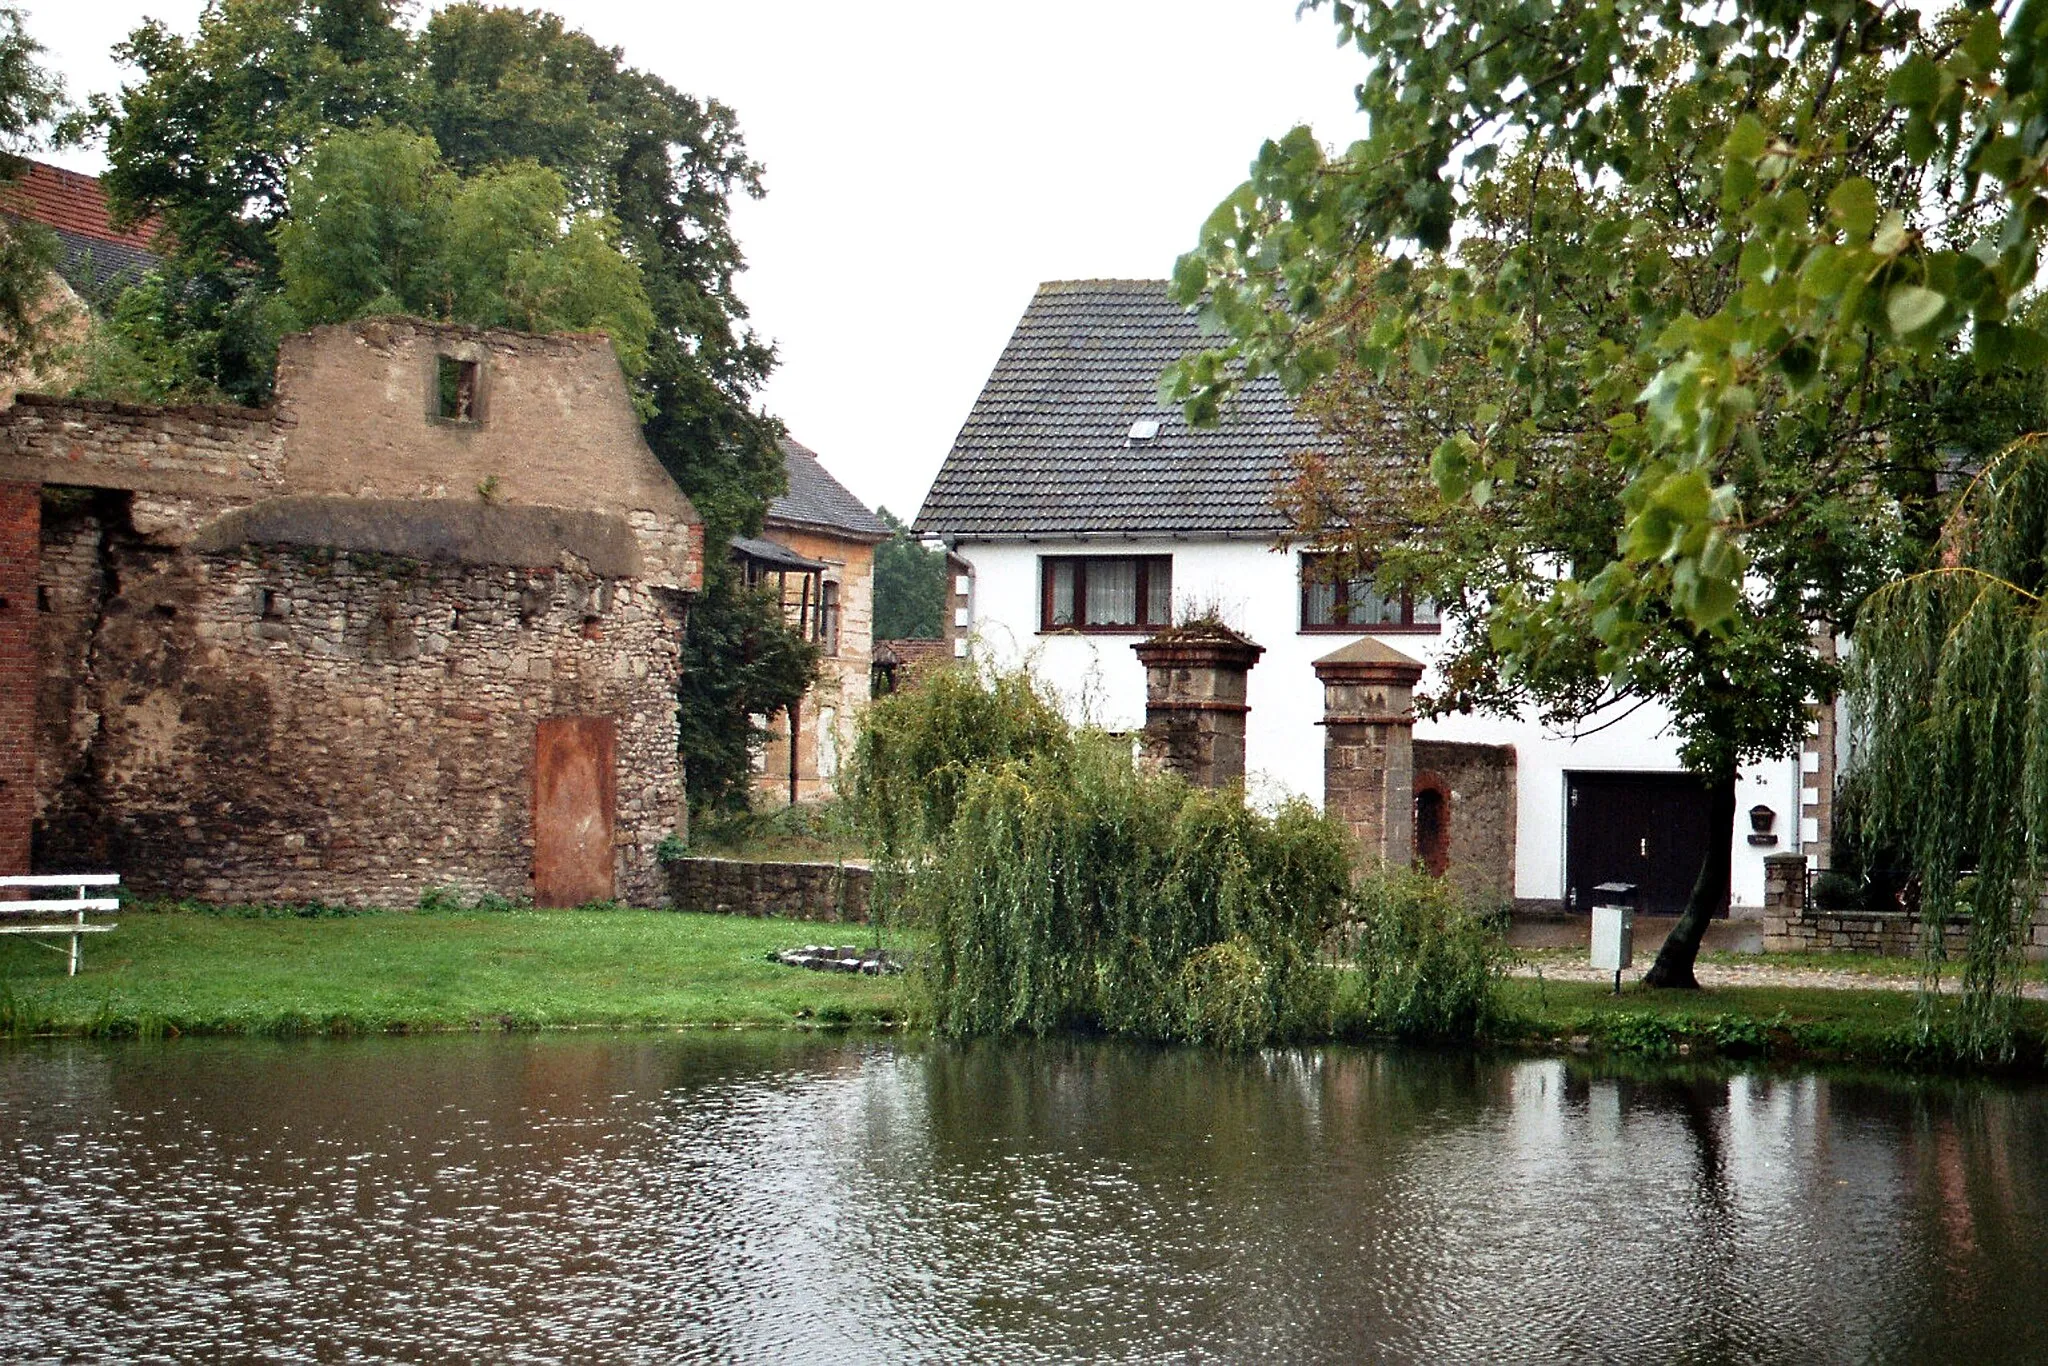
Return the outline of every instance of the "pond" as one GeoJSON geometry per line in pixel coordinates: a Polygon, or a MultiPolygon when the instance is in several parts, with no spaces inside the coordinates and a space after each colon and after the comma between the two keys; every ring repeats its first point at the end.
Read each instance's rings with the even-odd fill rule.
{"type": "Polygon", "coordinates": [[[0,1064],[0,1359],[989,1361],[2038,1360],[2048,1353],[2048,1089],[1798,1074],[1604,1070],[1576,1062],[1328,1049],[1228,1059],[1197,1051],[1076,1043],[970,1046],[724,1034],[7,1046],[0,1064]]]}

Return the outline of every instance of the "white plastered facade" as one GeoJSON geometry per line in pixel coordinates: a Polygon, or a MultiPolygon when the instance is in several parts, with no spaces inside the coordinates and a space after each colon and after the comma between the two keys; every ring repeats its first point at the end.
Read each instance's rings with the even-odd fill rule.
{"type": "MultiPolygon", "coordinates": [[[[1140,634],[1041,633],[1039,560],[1048,555],[1171,555],[1176,612],[1211,608],[1266,649],[1248,681],[1247,775],[1254,800],[1297,794],[1320,804],[1323,788],[1322,692],[1312,662],[1358,637],[1299,628],[1298,554],[1250,539],[958,541],[952,548],[974,568],[972,628],[975,653],[1006,664],[1025,660],[1064,697],[1071,715],[1116,730],[1136,730],[1144,721],[1144,675],[1131,648],[1140,634]]],[[[1608,728],[1574,739],[1529,720],[1460,715],[1417,723],[1416,738],[1514,746],[1518,771],[1515,892],[1518,901],[1557,902],[1563,886],[1565,774],[1569,771],[1676,772],[1681,768],[1666,711],[1648,704],[1608,728]]],[[[1732,903],[1737,909],[1760,907],[1763,900],[1763,857],[1797,847],[1801,787],[1797,759],[1745,766],[1737,795],[1738,821],[1732,844],[1732,903]],[[1761,804],[1778,813],[1776,846],[1752,846],[1745,812],[1761,804]]],[[[1445,652],[1444,636],[1400,631],[1375,637],[1431,666],[1445,652]]],[[[1421,683],[1426,693],[1435,681],[1433,671],[1421,683]]]]}

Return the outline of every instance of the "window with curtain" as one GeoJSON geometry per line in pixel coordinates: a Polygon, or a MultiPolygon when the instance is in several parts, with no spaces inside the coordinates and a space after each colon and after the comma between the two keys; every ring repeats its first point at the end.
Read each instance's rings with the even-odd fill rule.
{"type": "Polygon", "coordinates": [[[1369,573],[1353,577],[1340,577],[1335,556],[1305,554],[1300,557],[1301,627],[1302,632],[1333,631],[1439,632],[1440,620],[1437,605],[1428,597],[1403,591],[1381,592],[1369,573]]]}
{"type": "Polygon", "coordinates": [[[1140,631],[1156,629],[1171,624],[1172,607],[1171,556],[1048,556],[1041,559],[1041,630],[1140,631]]]}

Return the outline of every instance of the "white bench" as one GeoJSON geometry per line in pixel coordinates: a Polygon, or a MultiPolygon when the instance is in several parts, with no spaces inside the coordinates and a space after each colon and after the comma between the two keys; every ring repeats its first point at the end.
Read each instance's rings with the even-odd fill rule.
{"type": "MultiPolygon", "coordinates": [[[[66,875],[0,876],[0,894],[11,888],[50,892],[56,889],[77,889],[74,897],[45,896],[19,900],[0,899],[0,922],[19,916],[46,916],[56,912],[73,916],[67,922],[28,924],[0,923],[0,934],[52,935],[69,937],[68,975],[76,975],[81,961],[80,942],[84,934],[111,932],[117,926],[86,924],[87,912],[118,910],[119,899],[110,895],[92,896],[89,889],[117,886],[121,878],[116,874],[76,874],[66,875]]],[[[54,945],[42,945],[60,953],[66,951],[54,945]]]]}

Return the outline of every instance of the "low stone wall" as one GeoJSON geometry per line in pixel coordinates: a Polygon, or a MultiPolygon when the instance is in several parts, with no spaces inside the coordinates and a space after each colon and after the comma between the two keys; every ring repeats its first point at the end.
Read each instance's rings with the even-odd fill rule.
{"type": "MultiPolygon", "coordinates": [[[[1765,859],[1766,893],[1763,920],[1763,947],[1765,952],[1810,952],[1879,956],[1911,956],[1919,951],[1921,928],[1918,918],[1903,912],[1882,913],[1826,910],[1805,905],[1806,867],[1803,855],[1776,854],[1765,859]]],[[[2048,907],[2044,907],[2028,930],[2025,953],[2032,962],[2048,958],[2048,907]]],[[[1952,961],[1966,950],[1970,924],[1966,918],[1951,918],[1942,928],[1945,952],[1952,961]]]]}
{"type": "MultiPolygon", "coordinates": [[[[1790,915],[1767,910],[1763,922],[1765,952],[1813,952],[1881,956],[1911,956],[1919,951],[1920,927],[1915,917],[1902,913],[1835,912],[1813,909],[1790,915]]],[[[1957,920],[1943,927],[1947,953],[1953,958],[1965,949],[1969,923],[1957,920]]]]}
{"type": "Polygon", "coordinates": [[[670,903],[674,909],[756,917],[775,916],[814,921],[867,922],[873,873],[863,866],[820,863],[766,862],[700,857],[667,861],[665,871],[670,903]]]}

